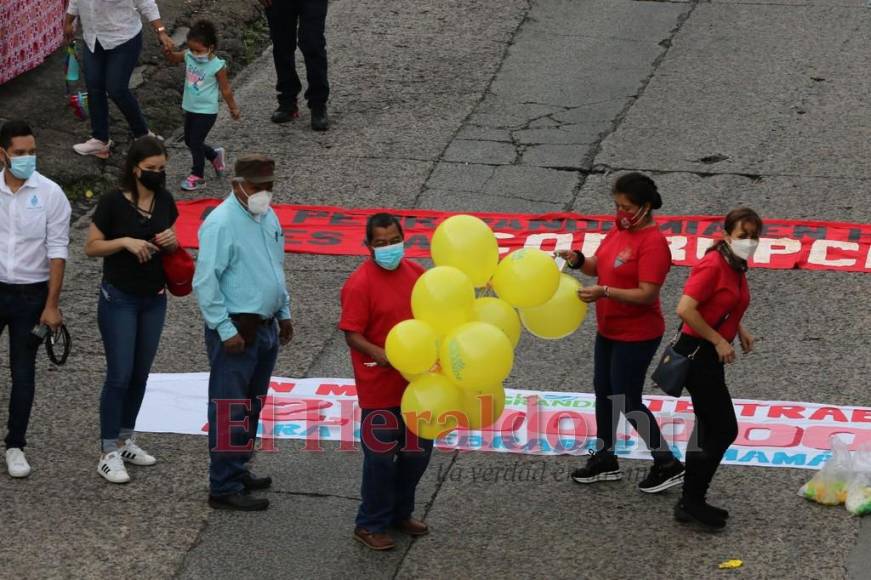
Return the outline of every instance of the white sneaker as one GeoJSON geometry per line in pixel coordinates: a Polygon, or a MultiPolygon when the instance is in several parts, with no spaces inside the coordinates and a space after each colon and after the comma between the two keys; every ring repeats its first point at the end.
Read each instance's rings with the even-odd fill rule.
{"type": "Polygon", "coordinates": [[[142,449],[131,439],[127,439],[124,446],[119,450],[122,460],[138,466],[149,466],[153,465],[157,462],[156,458],[152,456],[142,449]]]}
{"type": "Polygon", "coordinates": [[[91,155],[103,159],[109,158],[110,152],[110,148],[112,145],[112,141],[103,142],[95,138],[92,138],[87,141],[73,146],[74,151],[80,155],[86,156],[91,155]]]}
{"type": "Polygon", "coordinates": [[[27,461],[23,451],[19,448],[11,448],[6,451],[6,464],[9,475],[14,478],[24,478],[31,474],[31,467],[27,461]]]}
{"type": "Polygon", "coordinates": [[[102,458],[98,464],[98,473],[108,481],[114,483],[126,483],[130,481],[130,477],[126,470],[119,451],[113,451],[102,458]]]}

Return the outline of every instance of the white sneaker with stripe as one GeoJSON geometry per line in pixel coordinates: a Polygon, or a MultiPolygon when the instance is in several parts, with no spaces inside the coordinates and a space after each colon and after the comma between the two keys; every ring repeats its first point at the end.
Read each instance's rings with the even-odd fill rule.
{"type": "Polygon", "coordinates": [[[130,477],[125,467],[119,451],[114,451],[101,458],[97,469],[98,473],[108,481],[112,483],[126,483],[130,481],[130,477]]]}
{"type": "Polygon", "coordinates": [[[127,439],[124,446],[119,451],[123,461],[139,466],[150,466],[156,464],[157,460],[152,456],[142,449],[131,439],[127,439]]]}

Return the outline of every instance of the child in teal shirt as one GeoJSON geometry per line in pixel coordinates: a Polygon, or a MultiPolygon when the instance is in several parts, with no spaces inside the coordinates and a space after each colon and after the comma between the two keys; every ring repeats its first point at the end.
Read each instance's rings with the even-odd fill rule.
{"type": "Polygon", "coordinates": [[[205,159],[209,160],[213,166],[217,176],[221,176],[225,168],[225,150],[221,147],[213,148],[206,143],[206,138],[215,123],[219,107],[219,90],[229,108],[232,118],[237,121],[240,117],[240,110],[235,101],[224,60],[217,57],[214,52],[217,46],[217,34],[214,24],[204,19],[193,24],[187,36],[187,50],[177,52],[165,51],[166,59],[175,64],[184,62],[186,70],[182,107],[184,111],[184,131],[185,143],[191,151],[193,162],[191,173],[180,185],[181,189],[188,191],[200,190],[205,184],[204,173],[205,159]]]}

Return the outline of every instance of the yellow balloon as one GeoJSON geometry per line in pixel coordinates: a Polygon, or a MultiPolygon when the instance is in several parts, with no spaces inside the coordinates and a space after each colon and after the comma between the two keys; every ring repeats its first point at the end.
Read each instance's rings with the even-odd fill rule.
{"type": "Polygon", "coordinates": [[[420,320],[410,319],[398,323],[390,330],[385,343],[385,351],[388,359],[392,366],[400,372],[415,375],[427,372],[438,361],[438,351],[439,343],[437,334],[431,325],[420,320]]]}
{"type": "Polygon", "coordinates": [[[540,250],[528,248],[524,248],[506,256],[500,263],[493,277],[492,284],[498,296],[513,306],[519,308],[528,308],[542,305],[551,298],[559,286],[560,272],[555,262],[551,256],[540,250]]]}
{"type": "Polygon", "coordinates": [[[489,226],[479,218],[468,215],[455,215],[442,222],[435,231],[431,241],[431,253],[434,263],[438,266],[453,266],[464,272],[470,279],[475,287],[484,287],[497,268],[499,256],[497,240],[489,226]]]}
{"type": "Polygon", "coordinates": [[[567,274],[561,274],[559,287],[553,297],[546,303],[540,306],[520,310],[520,318],[527,330],[537,337],[547,339],[558,339],[566,337],[576,331],[580,326],[587,313],[587,304],[581,301],[577,294],[582,285],[578,280],[567,274]]]}
{"type": "Polygon", "coordinates": [[[440,336],[446,334],[452,329],[472,319],[475,296],[472,284],[468,277],[458,269],[450,266],[438,266],[427,271],[418,279],[413,289],[411,300],[414,317],[430,324],[440,336]]]}
{"type": "Polygon", "coordinates": [[[470,429],[480,429],[490,427],[501,417],[505,407],[505,393],[502,384],[497,384],[496,386],[482,389],[463,389],[466,418],[466,422],[461,422],[461,426],[470,429]]]}
{"type": "Polygon", "coordinates": [[[503,332],[491,324],[475,321],[457,327],[443,340],[440,350],[440,362],[443,373],[453,382],[463,387],[472,388],[482,385],[501,384],[509,375],[513,365],[514,353],[510,341],[503,332]]]}
{"type": "Polygon", "coordinates": [[[501,299],[493,297],[483,297],[475,300],[474,305],[474,310],[475,320],[491,324],[502,330],[509,339],[514,348],[518,344],[521,334],[521,325],[520,320],[516,311],[509,303],[501,299]]]}
{"type": "Polygon", "coordinates": [[[426,373],[420,374],[414,374],[404,373],[400,372],[400,373],[403,377],[409,383],[413,382],[424,375],[426,373]]]}
{"type": "Polygon", "coordinates": [[[461,389],[449,381],[443,374],[426,374],[412,382],[406,389],[401,400],[401,411],[407,428],[420,437],[434,440],[454,430],[462,419],[464,411],[464,399],[461,389]]]}

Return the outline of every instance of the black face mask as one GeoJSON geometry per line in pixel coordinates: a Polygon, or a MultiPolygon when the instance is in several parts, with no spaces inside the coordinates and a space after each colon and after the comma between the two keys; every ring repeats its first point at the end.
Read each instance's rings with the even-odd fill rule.
{"type": "Polygon", "coordinates": [[[138,179],[142,185],[153,192],[159,192],[165,190],[166,182],[166,175],[165,171],[154,171],[144,170],[140,169],[141,173],[138,179]]]}

